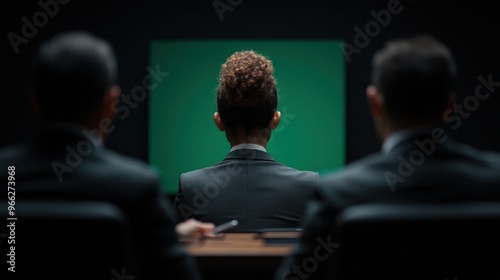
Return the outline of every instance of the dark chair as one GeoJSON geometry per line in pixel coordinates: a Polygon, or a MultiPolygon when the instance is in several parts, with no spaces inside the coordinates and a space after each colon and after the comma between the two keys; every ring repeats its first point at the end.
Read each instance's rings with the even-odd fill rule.
{"type": "Polygon", "coordinates": [[[332,270],[335,279],[438,279],[442,280],[489,279],[500,279],[500,203],[457,203],[444,205],[420,204],[368,204],[350,207],[341,213],[336,221],[333,234],[341,245],[335,255],[332,270]]]}
{"type": "MultiPolygon", "coordinates": [[[[137,276],[136,264],[131,236],[127,219],[119,208],[107,203],[98,202],[56,201],[24,201],[18,200],[15,206],[15,221],[7,221],[8,216],[7,207],[0,212],[1,220],[15,223],[15,274],[10,274],[18,279],[97,279],[110,280],[133,279],[125,276],[137,276]]],[[[5,201],[0,205],[8,205],[5,201]]]]}

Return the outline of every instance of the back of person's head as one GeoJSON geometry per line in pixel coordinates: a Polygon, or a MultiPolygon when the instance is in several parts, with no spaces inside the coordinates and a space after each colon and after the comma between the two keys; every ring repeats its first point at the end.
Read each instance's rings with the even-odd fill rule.
{"type": "Polygon", "coordinates": [[[107,90],[116,83],[117,75],[117,62],[111,46],[105,41],[85,32],[75,31],[57,35],[40,47],[35,61],[32,90],[35,94],[39,110],[43,119],[47,121],[67,121],[80,122],[98,113],[104,97],[107,90]]]}
{"type": "Polygon", "coordinates": [[[243,51],[232,54],[222,66],[219,78],[219,84],[217,94],[217,109],[222,121],[229,130],[234,133],[240,128],[248,134],[257,128],[267,128],[277,109],[278,98],[275,79],[273,76],[274,69],[271,61],[263,56],[252,51],[243,51]]]}
{"type": "Polygon", "coordinates": [[[382,93],[386,111],[390,118],[394,120],[401,119],[417,123],[432,121],[440,121],[448,101],[453,91],[452,85],[455,74],[455,64],[451,53],[447,47],[430,36],[424,35],[419,35],[410,38],[391,41],[381,50],[377,52],[373,58],[372,84],[382,93]]]}

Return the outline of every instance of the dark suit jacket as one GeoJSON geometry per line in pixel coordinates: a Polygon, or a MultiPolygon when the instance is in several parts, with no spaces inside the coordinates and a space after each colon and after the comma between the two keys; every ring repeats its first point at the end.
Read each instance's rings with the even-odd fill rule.
{"type": "MultiPolygon", "coordinates": [[[[81,132],[82,128],[73,127],[69,129],[48,129],[43,131],[33,143],[4,148],[0,153],[0,166],[3,171],[0,176],[1,182],[6,182],[7,166],[15,166],[16,192],[17,203],[24,199],[96,200],[113,203],[123,210],[129,220],[136,243],[135,251],[137,255],[139,272],[143,279],[200,279],[200,274],[192,260],[185,252],[176,235],[171,203],[167,201],[159,186],[158,178],[144,163],[115,153],[105,149],[102,145],[95,146],[81,132]],[[68,171],[58,178],[54,168],[55,164],[57,169],[68,171]]],[[[53,269],[58,269],[56,260],[53,269]]],[[[96,239],[100,232],[96,229],[96,239]]],[[[114,278],[110,272],[109,279],[114,278]]],[[[74,272],[76,277],[79,272],[74,272]]]]}
{"type": "Polygon", "coordinates": [[[374,202],[427,202],[432,203],[478,201],[500,201],[500,155],[496,153],[484,152],[448,139],[440,144],[434,143],[435,147],[433,151],[430,136],[424,135],[409,139],[400,143],[387,153],[377,153],[351,164],[341,171],[322,178],[315,192],[313,201],[308,205],[304,220],[305,224],[303,233],[298,244],[290,256],[285,258],[274,279],[306,279],[297,275],[304,272],[311,279],[324,279],[327,261],[316,261],[318,268],[312,273],[306,273],[303,267],[304,260],[334,253],[336,237],[331,235],[334,221],[339,212],[352,205],[374,202]],[[425,148],[416,145],[416,141],[426,144],[425,148]],[[302,267],[301,272],[293,270],[302,267]]]}
{"type": "Polygon", "coordinates": [[[253,231],[265,228],[295,228],[299,226],[307,200],[312,196],[312,185],[318,178],[318,173],[297,170],[276,162],[267,152],[243,149],[230,152],[223,161],[206,168],[185,173],[180,176],[178,193],[173,207],[180,219],[195,218],[202,221],[212,222],[217,225],[235,219],[240,222],[234,232],[244,232],[253,231]]]}

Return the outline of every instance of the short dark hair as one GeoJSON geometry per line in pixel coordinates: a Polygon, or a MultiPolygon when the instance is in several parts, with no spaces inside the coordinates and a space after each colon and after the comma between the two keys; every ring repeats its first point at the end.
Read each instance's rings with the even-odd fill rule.
{"type": "Polygon", "coordinates": [[[441,117],[448,98],[452,93],[453,81],[455,74],[455,63],[449,49],[444,45],[428,35],[419,35],[406,39],[401,39],[389,42],[384,48],[375,54],[373,61],[372,82],[382,93],[388,114],[393,118],[401,118],[415,121],[436,120],[441,117]]]}
{"type": "Polygon", "coordinates": [[[36,92],[42,116],[45,120],[54,120],[77,121],[86,118],[97,110],[107,89],[116,83],[117,75],[117,64],[115,55],[109,43],[86,32],[80,31],[74,31],[57,35],[39,48],[34,66],[33,89],[36,92]]]}
{"type": "Polygon", "coordinates": [[[222,66],[219,77],[219,84],[217,92],[217,109],[224,124],[228,127],[230,131],[235,132],[238,127],[242,127],[246,133],[250,133],[254,128],[264,128],[268,126],[273,116],[277,109],[278,102],[275,78],[273,76],[274,69],[271,61],[263,56],[252,51],[237,52],[230,56],[222,66]]]}

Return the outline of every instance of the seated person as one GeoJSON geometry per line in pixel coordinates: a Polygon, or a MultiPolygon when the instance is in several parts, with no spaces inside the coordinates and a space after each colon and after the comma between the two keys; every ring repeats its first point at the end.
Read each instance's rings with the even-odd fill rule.
{"type": "MultiPolygon", "coordinates": [[[[111,121],[121,92],[116,84],[117,74],[117,64],[113,50],[107,42],[83,32],[71,32],[58,35],[40,47],[35,65],[31,97],[41,119],[41,128],[33,141],[4,148],[0,152],[0,165],[4,171],[9,166],[15,166],[15,181],[17,201],[21,205],[23,199],[81,201],[100,201],[112,203],[122,209],[130,223],[137,256],[140,279],[202,279],[194,260],[184,250],[177,235],[205,235],[215,228],[213,224],[200,222],[193,219],[176,225],[171,212],[172,206],[160,189],[158,177],[145,163],[107,150],[103,144],[103,138],[112,126],[111,121]]],[[[78,270],[67,275],[68,280],[78,276],[78,270]]],[[[27,272],[30,265],[19,262],[20,266],[27,272]]],[[[7,182],[7,172],[2,172],[1,181],[7,182]]],[[[62,273],[55,260],[54,273],[62,273]]],[[[58,235],[54,232],[54,238],[72,238],[58,235]]],[[[95,238],[100,238],[97,228],[95,238]]],[[[109,279],[114,276],[110,272],[109,279]]]]}
{"type": "MultiPolygon", "coordinates": [[[[454,202],[465,202],[500,201],[500,155],[494,152],[482,151],[468,145],[454,141],[441,127],[444,115],[448,117],[453,111],[454,98],[452,86],[455,75],[455,63],[450,51],[446,46],[429,36],[418,36],[391,41],[373,57],[372,84],[367,87],[366,93],[377,133],[383,144],[381,151],[365,158],[349,164],[345,169],[322,178],[307,211],[302,236],[292,254],[285,258],[274,279],[328,279],[328,261],[335,258],[335,249],[343,244],[336,243],[339,237],[331,234],[336,219],[340,212],[351,206],[367,203],[429,203],[436,204],[454,202]],[[303,267],[310,260],[318,261],[314,271],[303,267]]],[[[488,94],[485,87],[481,94],[488,94]]]]}
{"type": "Polygon", "coordinates": [[[297,228],[300,223],[306,203],[312,193],[312,184],[318,180],[318,173],[297,170],[277,162],[266,150],[266,145],[270,138],[272,130],[278,126],[280,119],[280,113],[277,109],[278,95],[272,62],[263,56],[252,51],[234,52],[222,66],[217,94],[217,111],[214,115],[214,120],[218,129],[224,132],[231,148],[229,153],[224,160],[212,166],[181,174],[179,181],[179,188],[174,204],[174,210],[180,219],[185,220],[191,218],[216,224],[221,224],[234,219],[240,223],[233,231],[248,232],[269,228],[297,228]]]}

